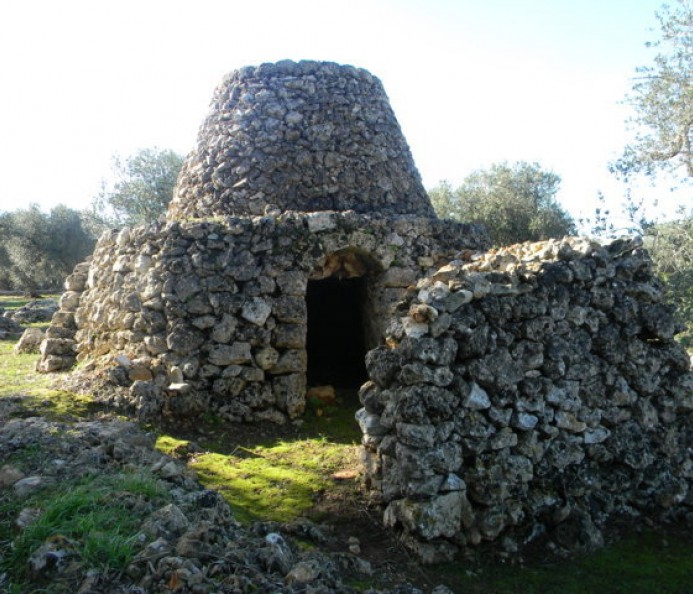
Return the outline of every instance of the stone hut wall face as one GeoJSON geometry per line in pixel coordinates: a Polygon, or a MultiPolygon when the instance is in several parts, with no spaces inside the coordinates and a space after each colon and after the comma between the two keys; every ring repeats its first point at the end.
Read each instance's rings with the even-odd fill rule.
{"type": "Polygon", "coordinates": [[[359,213],[404,214],[435,217],[409,149],[380,81],[365,70],[330,63],[289,61],[241,69],[231,73],[215,91],[209,115],[200,129],[197,149],[187,158],[169,212],[170,219],[199,218],[229,215],[262,215],[271,210],[310,212],[332,210],[352,210],[359,213]]]}
{"type": "Polygon", "coordinates": [[[379,347],[366,355],[370,379],[359,393],[364,407],[357,415],[363,431],[364,459],[370,485],[386,505],[385,523],[403,529],[407,541],[424,560],[441,560],[463,547],[489,541],[510,554],[539,538],[560,549],[588,548],[601,543],[601,527],[613,516],[658,513],[692,504],[693,380],[688,354],[672,339],[677,327],[663,298],[661,283],[651,276],[649,257],[633,242],[619,241],[603,248],[586,240],[572,239],[517,246],[489,253],[474,262],[453,262],[418,283],[418,291],[406,301],[388,332],[388,347],[379,347]]]}
{"type": "MultiPolygon", "coordinates": [[[[318,213],[270,218],[230,218],[218,223],[173,223],[106,234],[97,245],[81,294],[77,293],[72,344],[77,346],[79,360],[94,361],[131,390],[122,404],[136,406],[144,417],[164,412],[186,417],[212,409],[228,420],[284,422],[301,414],[305,403],[307,358],[306,347],[307,322],[306,290],[309,279],[364,276],[370,322],[369,348],[377,344],[384,330],[383,325],[411,281],[455,253],[448,247],[459,242],[459,233],[466,234],[470,248],[482,246],[486,237],[472,226],[408,217],[386,220],[346,213],[318,213]]],[[[43,359],[42,365],[56,368],[57,347],[43,359]]]]}

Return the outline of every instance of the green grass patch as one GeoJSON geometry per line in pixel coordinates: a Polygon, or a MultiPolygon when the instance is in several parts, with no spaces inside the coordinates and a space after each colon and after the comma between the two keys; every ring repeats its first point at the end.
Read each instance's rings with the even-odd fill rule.
{"type": "Polygon", "coordinates": [[[355,474],[358,468],[358,446],[361,434],[354,417],[357,399],[355,391],[340,391],[336,402],[328,406],[311,402],[294,436],[272,437],[261,437],[242,446],[235,438],[233,430],[226,431],[225,423],[219,418],[208,419],[204,426],[204,453],[188,453],[189,441],[170,434],[159,435],[156,446],[162,452],[175,457],[185,457],[203,485],[219,491],[230,504],[236,517],[243,522],[258,520],[290,521],[302,515],[310,515],[316,496],[323,491],[334,487],[333,473],[350,468],[355,474]]]}
{"type": "Polygon", "coordinates": [[[15,416],[44,416],[51,420],[72,420],[87,417],[104,408],[95,403],[91,396],[53,389],[51,385],[55,379],[56,374],[40,374],[34,370],[38,358],[38,354],[16,354],[13,350],[15,341],[0,340],[0,399],[13,398],[21,402],[21,406],[15,416]]]}
{"type": "Polygon", "coordinates": [[[155,447],[158,450],[167,455],[175,457],[180,453],[186,450],[189,443],[189,441],[168,435],[160,435],[157,439],[155,447]]]}
{"type": "Polygon", "coordinates": [[[136,551],[136,538],[146,509],[147,514],[151,506],[142,505],[143,500],[159,505],[167,501],[168,495],[157,483],[153,476],[141,472],[136,474],[98,475],[64,483],[57,487],[47,488],[25,500],[5,498],[0,505],[0,539],[12,542],[4,558],[0,560],[0,569],[8,573],[22,592],[20,584],[28,578],[28,560],[37,549],[49,541],[68,552],[71,557],[79,559],[88,568],[97,568],[104,571],[121,570],[131,561],[136,551]],[[19,534],[14,534],[12,523],[22,508],[35,508],[41,510],[39,517],[19,534]]]}
{"type": "Polygon", "coordinates": [[[570,560],[549,564],[534,563],[527,567],[521,567],[483,562],[473,565],[462,563],[450,563],[441,565],[434,571],[455,591],[461,591],[471,594],[579,594],[603,592],[614,594],[646,593],[651,594],[688,594],[693,592],[693,542],[674,536],[664,537],[660,534],[650,532],[631,536],[598,552],[570,560]]]}
{"type": "Polygon", "coordinates": [[[12,294],[10,295],[0,295],[0,306],[6,310],[10,310],[17,309],[27,304],[32,299],[24,297],[21,295],[12,294]]]}
{"type": "Polygon", "coordinates": [[[286,522],[305,514],[313,507],[315,494],[331,486],[333,473],[346,467],[354,466],[357,458],[356,446],[347,446],[331,442],[324,438],[309,438],[288,442],[279,442],[273,445],[240,448],[233,454],[206,453],[195,457],[191,462],[201,482],[207,487],[219,490],[232,507],[237,518],[246,522],[260,519],[286,522]]]}

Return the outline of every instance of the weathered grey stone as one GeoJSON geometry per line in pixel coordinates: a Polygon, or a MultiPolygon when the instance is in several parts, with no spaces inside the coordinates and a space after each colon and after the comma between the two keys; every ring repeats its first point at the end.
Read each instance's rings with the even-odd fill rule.
{"type": "Polygon", "coordinates": [[[184,355],[195,352],[203,343],[204,339],[198,330],[193,327],[182,324],[178,324],[173,329],[166,337],[166,341],[168,349],[179,354],[184,355]]]}
{"type": "Polygon", "coordinates": [[[277,376],[272,383],[277,403],[282,411],[286,413],[291,418],[295,418],[301,415],[305,407],[305,395],[306,387],[305,376],[301,374],[291,374],[289,375],[277,376]]]}
{"type": "Polygon", "coordinates": [[[271,347],[265,347],[259,351],[255,356],[255,360],[259,367],[263,370],[269,370],[274,367],[279,359],[279,352],[275,349],[271,347]]]}
{"type": "MultiPolygon", "coordinates": [[[[25,324],[50,321],[59,308],[58,302],[55,299],[49,298],[31,301],[11,313],[12,320],[21,324],[25,324]]],[[[65,311],[74,311],[76,304],[73,303],[73,296],[65,297],[66,303],[65,311]]]]}
{"type": "MultiPolygon", "coordinates": [[[[398,438],[403,443],[416,448],[430,448],[434,446],[436,434],[436,430],[434,426],[430,425],[417,425],[409,423],[396,423],[396,429],[398,438]]],[[[367,431],[362,427],[363,433],[372,433],[371,431],[367,431]]]]}
{"type": "Polygon", "coordinates": [[[45,338],[40,346],[40,351],[43,358],[51,355],[56,356],[70,355],[74,353],[76,342],[71,339],[45,338]]]}
{"type": "Polygon", "coordinates": [[[465,406],[474,410],[484,410],[491,407],[491,402],[486,391],[481,388],[476,382],[472,382],[468,395],[463,400],[465,406]]]}
{"type": "Polygon", "coordinates": [[[379,415],[370,413],[364,408],[358,410],[355,417],[363,433],[372,436],[379,436],[384,435],[388,430],[380,425],[380,419],[379,415]]]}
{"type": "Polygon", "coordinates": [[[14,347],[14,351],[18,353],[34,353],[39,352],[41,343],[44,337],[44,332],[39,328],[32,327],[26,329],[15,346],[14,347]]]}
{"type": "Polygon", "coordinates": [[[40,476],[28,476],[30,477],[20,478],[12,484],[12,489],[16,497],[25,498],[31,495],[46,485],[46,480],[40,476]]]}
{"type": "Polygon", "coordinates": [[[221,343],[226,343],[230,342],[235,332],[237,325],[236,318],[226,312],[221,316],[221,320],[217,320],[213,326],[211,336],[212,340],[221,343]]]}
{"type": "Polygon", "coordinates": [[[281,354],[275,366],[270,369],[270,373],[275,374],[298,373],[304,373],[307,368],[307,352],[303,349],[292,349],[281,354]]]}
{"type": "Polygon", "coordinates": [[[529,431],[535,428],[539,421],[538,417],[529,413],[520,412],[514,414],[511,421],[512,426],[522,431],[529,431]]]}
{"type": "Polygon", "coordinates": [[[272,307],[263,299],[259,297],[255,297],[244,303],[241,312],[242,317],[252,323],[258,326],[263,326],[272,311],[272,307]]]}
{"type": "Polygon", "coordinates": [[[183,303],[190,301],[192,297],[201,291],[202,287],[198,276],[188,275],[180,278],[174,283],[174,289],[177,296],[183,303]]]}
{"type": "Polygon", "coordinates": [[[143,525],[142,529],[153,538],[164,538],[171,540],[178,536],[180,536],[187,530],[189,523],[185,515],[177,505],[173,504],[169,504],[152,513],[143,525]]]}
{"type": "Polygon", "coordinates": [[[230,365],[244,364],[252,361],[251,348],[250,343],[239,342],[235,342],[230,345],[216,345],[209,351],[208,359],[211,364],[222,367],[230,365]]]}
{"type": "Polygon", "coordinates": [[[383,276],[383,287],[407,287],[416,281],[416,273],[410,268],[397,267],[393,266],[387,270],[383,276]]]}
{"type": "Polygon", "coordinates": [[[282,293],[286,295],[302,296],[305,295],[307,284],[307,276],[297,271],[284,271],[277,275],[276,281],[282,293]]]}
{"type": "Polygon", "coordinates": [[[401,355],[395,350],[384,347],[377,347],[366,354],[366,367],[371,378],[379,385],[387,385],[395,376],[400,371],[401,359],[401,355]]]}
{"type": "Polygon", "coordinates": [[[406,499],[402,499],[391,502],[385,511],[384,521],[387,526],[395,526],[398,522],[411,532],[415,532],[427,540],[442,536],[452,537],[460,530],[462,502],[464,495],[461,491],[453,491],[424,502],[417,502],[406,499]]]}
{"type": "Polygon", "coordinates": [[[289,323],[304,323],[307,317],[306,304],[305,299],[294,296],[283,296],[275,299],[272,311],[279,321],[289,323]]]}
{"type": "Polygon", "coordinates": [[[281,348],[290,348],[295,349],[304,347],[306,343],[307,326],[300,324],[279,324],[274,330],[274,346],[281,348]]]}
{"type": "Polygon", "coordinates": [[[331,212],[315,212],[309,214],[306,219],[307,221],[308,229],[313,233],[332,229],[337,225],[331,212]]]}

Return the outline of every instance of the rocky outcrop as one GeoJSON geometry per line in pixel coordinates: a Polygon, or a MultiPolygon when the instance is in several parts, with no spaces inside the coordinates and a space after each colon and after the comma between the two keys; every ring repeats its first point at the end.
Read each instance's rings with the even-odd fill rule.
{"type": "Polygon", "coordinates": [[[34,300],[27,303],[23,306],[15,310],[11,313],[11,317],[20,324],[26,324],[50,321],[53,315],[58,309],[58,304],[56,300],[51,298],[34,300]]]}
{"type": "Polygon", "coordinates": [[[428,217],[435,217],[409,150],[380,81],[365,70],[326,62],[283,62],[244,68],[230,73],[214,92],[210,113],[200,129],[197,148],[188,158],[179,177],[177,190],[169,209],[169,218],[177,219],[232,215],[261,215],[274,212],[301,211],[351,210],[361,213],[379,212],[383,215],[409,214],[428,217]]]}
{"type": "Polygon", "coordinates": [[[672,338],[679,329],[663,296],[662,284],[652,276],[650,259],[636,240],[620,240],[604,246],[580,238],[518,245],[492,251],[466,261],[453,261],[420,281],[387,332],[388,344],[368,352],[367,365],[371,379],[359,392],[364,407],[357,416],[364,433],[364,459],[370,486],[385,504],[385,523],[402,528],[411,547],[425,560],[440,560],[462,548],[490,541],[513,553],[540,538],[555,548],[569,550],[591,548],[602,543],[601,527],[617,516],[661,515],[676,510],[692,519],[693,378],[687,353],[672,338]]]}
{"type": "Polygon", "coordinates": [[[15,320],[8,316],[0,316],[0,338],[4,339],[13,338],[17,338],[21,336],[23,329],[15,320]]]}

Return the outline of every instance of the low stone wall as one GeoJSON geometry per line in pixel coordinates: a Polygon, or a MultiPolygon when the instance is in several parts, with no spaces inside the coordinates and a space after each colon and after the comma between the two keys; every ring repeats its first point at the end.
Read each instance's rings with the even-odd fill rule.
{"type": "Polygon", "coordinates": [[[672,338],[679,329],[663,297],[662,284],[652,276],[650,259],[635,240],[618,240],[605,247],[579,238],[513,246],[450,263],[417,283],[387,331],[387,344],[367,353],[369,379],[359,392],[364,408],[356,415],[363,430],[364,458],[368,483],[385,505],[385,524],[402,528],[406,542],[426,561],[444,560],[464,548],[490,541],[497,550],[513,553],[540,541],[557,551],[591,548],[602,543],[602,528],[613,518],[680,512],[692,520],[693,379],[688,355],[672,338]]]}
{"type": "Polygon", "coordinates": [[[475,250],[488,244],[485,232],[480,227],[412,216],[385,217],[320,211],[307,214],[289,213],[274,217],[243,217],[204,222],[175,222],[106,233],[97,244],[91,262],[80,265],[66,281],[66,290],[42,348],[39,369],[46,372],[70,368],[76,360],[85,362],[88,373],[130,389],[115,398],[113,404],[134,407],[142,417],[153,418],[164,412],[185,417],[213,410],[228,420],[285,422],[302,414],[305,403],[307,358],[306,347],[307,319],[306,290],[309,279],[364,277],[368,349],[377,345],[384,331],[383,325],[411,283],[453,256],[461,245],[475,250]]]}

